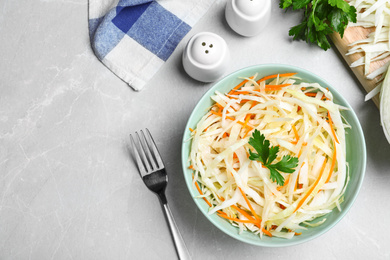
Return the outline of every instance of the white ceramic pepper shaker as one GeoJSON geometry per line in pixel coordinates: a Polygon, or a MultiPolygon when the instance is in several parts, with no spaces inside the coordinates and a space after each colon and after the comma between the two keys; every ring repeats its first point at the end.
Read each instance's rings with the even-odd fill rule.
{"type": "Polygon", "coordinates": [[[227,22],[232,29],[239,34],[245,36],[254,36],[260,33],[262,29],[266,26],[270,18],[271,10],[271,0],[228,0],[225,11],[225,15],[227,22]]]}
{"type": "Polygon", "coordinates": [[[182,61],[185,71],[194,79],[204,82],[213,82],[223,75],[229,66],[230,56],[227,45],[224,39],[216,34],[209,32],[202,32],[195,35],[189,40],[183,53],[182,61]]]}

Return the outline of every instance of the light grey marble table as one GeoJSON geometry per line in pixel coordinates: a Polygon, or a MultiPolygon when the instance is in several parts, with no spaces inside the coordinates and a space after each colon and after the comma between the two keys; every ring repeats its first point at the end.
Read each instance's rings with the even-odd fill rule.
{"type": "Polygon", "coordinates": [[[381,129],[378,110],[372,102],[364,102],[364,91],[334,48],[326,51],[302,42],[292,42],[287,30],[300,20],[300,12],[286,13],[278,8],[278,0],[272,2],[272,19],[267,28],[257,37],[243,38],[232,31],[225,22],[223,13],[225,1],[218,1],[183,40],[168,61],[141,92],[135,92],[97,60],[90,47],[87,26],[88,0],[1,0],[0,8],[0,259],[176,259],[174,248],[157,197],[146,189],[138,175],[136,168],[129,155],[129,133],[146,127],[150,129],[163,155],[170,179],[167,195],[172,211],[193,259],[390,259],[390,211],[388,200],[390,196],[390,148],[381,129]],[[305,244],[281,249],[263,248],[244,244],[226,235],[210,224],[194,204],[185,185],[180,163],[180,150],[185,124],[196,102],[211,85],[197,82],[186,75],[181,64],[181,55],[185,44],[192,35],[202,31],[212,31],[227,40],[233,60],[227,73],[250,65],[266,63],[281,63],[295,65],[311,71],[324,78],[344,95],[356,112],[364,131],[367,144],[367,171],[361,191],[354,205],[345,218],[330,231],[318,238],[305,244]]]}

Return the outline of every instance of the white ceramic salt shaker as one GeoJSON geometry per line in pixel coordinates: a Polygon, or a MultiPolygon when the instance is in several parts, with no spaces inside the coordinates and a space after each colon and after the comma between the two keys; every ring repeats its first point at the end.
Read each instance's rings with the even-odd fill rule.
{"type": "Polygon", "coordinates": [[[182,61],[185,71],[194,79],[204,82],[213,82],[223,75],[229,66],[230,56],[227,45],[224,39],[218,35],[210,32],[202,32],[195,35],[189,40],[183,53],[182,61]]]}
{"type": "Polygon", "coordinates": [[[239,34],[248,37],[258,35],[261,31],[267,24],[270,19],[271,9],[271,0],[228,0],[225,11],[225,15],[227,22],[232,29],[239,34]]]}

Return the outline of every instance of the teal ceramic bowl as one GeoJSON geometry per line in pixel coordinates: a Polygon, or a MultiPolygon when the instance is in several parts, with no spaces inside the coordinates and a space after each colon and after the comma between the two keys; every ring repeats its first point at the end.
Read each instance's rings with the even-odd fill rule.
{"type": "Polygon", "coordinates": [[[199,209],[206,217],[213,224],[222,231],[236,239],[254,245],[268,247],[280,247],[296,245],[306,242],[320,236],[329,230],[341,220],[352,206],[357,197],[363,181],[366,167],[366,147],[363,133],[357,117],[353,110],[344,98],[331,86],[324,80],[312,73],[306,70],[292,66],[277,64],[265,64],[248,67],[235,72],[229,75],[218,82],[209,90],[204,95],[197,104],[192,113],[185,128],[182,146],[182,163],[185,181],[190,193],[199,209]],[[335,209],[330,213],[325,216],[313,220],[313,224],[326,216],[326,221],[321,225],[317,227],[310,227],[306,230],[302,230],[302,234],[291,239],[286,239],[264,236],[262,239],[257,235],[246,231],[240,234],[238,228],[234,227],[227,221],[214,214],[210,215],[208,213],[209,207],[203,199],[195,198],[200,194],[192,184],[192,171],[188,169],[188,161],[191,143],[188,139],[190,138],[190,133],[189,128],[196,128],[197,123],[213,103],[210,97],[217,90],[224,94],[243,80],[238,77],[249,77],[258,72],[258,78],[268,75],[289,72],[298,72],[297,76],[301,77],[306,82],[316,82],[320,84],[324,87],[328,87],[334,97],[334,102],[348,108],[350,110],[341,112],[352,128],[346,130],[346,159],[349,165],[350,180],[344,195],[344,201],[341,205],[342,211],[335,209]]]}

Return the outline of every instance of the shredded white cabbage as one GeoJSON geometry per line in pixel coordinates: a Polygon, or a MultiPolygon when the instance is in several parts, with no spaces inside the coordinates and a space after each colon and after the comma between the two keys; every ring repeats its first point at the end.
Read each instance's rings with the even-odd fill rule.
{"type": "Polygon", "coordinates": [[[293,73],[270,75],[255,82],[257,74],[251,78],[247,78],[242,86],[225,94],[216,92],[212,99],[216,102],[198,123],[195,129],[191,130],[191,149],[189,161],[194,177],[194,184],[199,185],[200,198],[204,198],[211,206],[208,214],[217,214],[239,228],[240,233],[246,230],[262,236],[266,235],[290,239],[300,233],[295,232],[323,223],[311,224],[307,222],[329,213],[342,202],[348,176],[345,153],[345,133],[343,120],[339,111],[345,108],[333,103],[333,93],[316,83],[305,83],[293,73]],[[280,146],[276,161],[280,161],[285,154],[299,159],[298,165],[292,174],[281,173],[285,180],[283,187],[270,179],[270,170],[257,161],[249,160],[249,149],[254,150],[248,141],[255,129],[259,130],[273,146],[280,146]]]}
{"type": "Polygon", "coordinates": [[[351,47],[348,52],[347,55],[359,52],[363,52],[364,56],[351,64],[350,67],[355,67],[364,65],[364,71],[365,75],[368,80],[373,80],[380,76],[377,80],[377,84],[375,88],[370,91],[365,97],[365,101],[369,100],[380,93],[380,107],[381,123],[386,137],[390,144],[390,79],[389,71],[390,41],[390,1],[386,0],[349,0],[349,4],[353,6],[358,10],[357,23],[353,24],[349,24],[349,26],[362,26],[366,28],[372,28],[373,32],[368,35],[366,39],[359,40],[354,42],[349,45],[351,47]],[[386,63],[382,66],[373,71],[370,71],[370,64],[374,61],[386,61],[386,63]],[[386,76],[387,80],[384,80],[386,76]]]}
{"type": "Polygon", "coordinates": [[[355,7],[357,11],[357,22],[348,24],[349,27],[357,26],[361,26],[365,28],[369,28],[373,30],[365,39],[357,40],[349,45],[350,48],[346,55],[349,55],[360,52],[364,55],[349,66],[353,67],[364,66],[364,74],[368,80],[373,80],[379,76],[383,75],[377,79],[377,87],[367,94],[365,100],[366,101],[370,99],[379,93],[382,86],[381,82],[384,78],[389,65],[388,58],[390,54],[390,4],[388,0],[347,0],[349,4],[355,7]],[[372,71],[371,63],[375,61],[386,61],[386,64],[372,71]]]}

